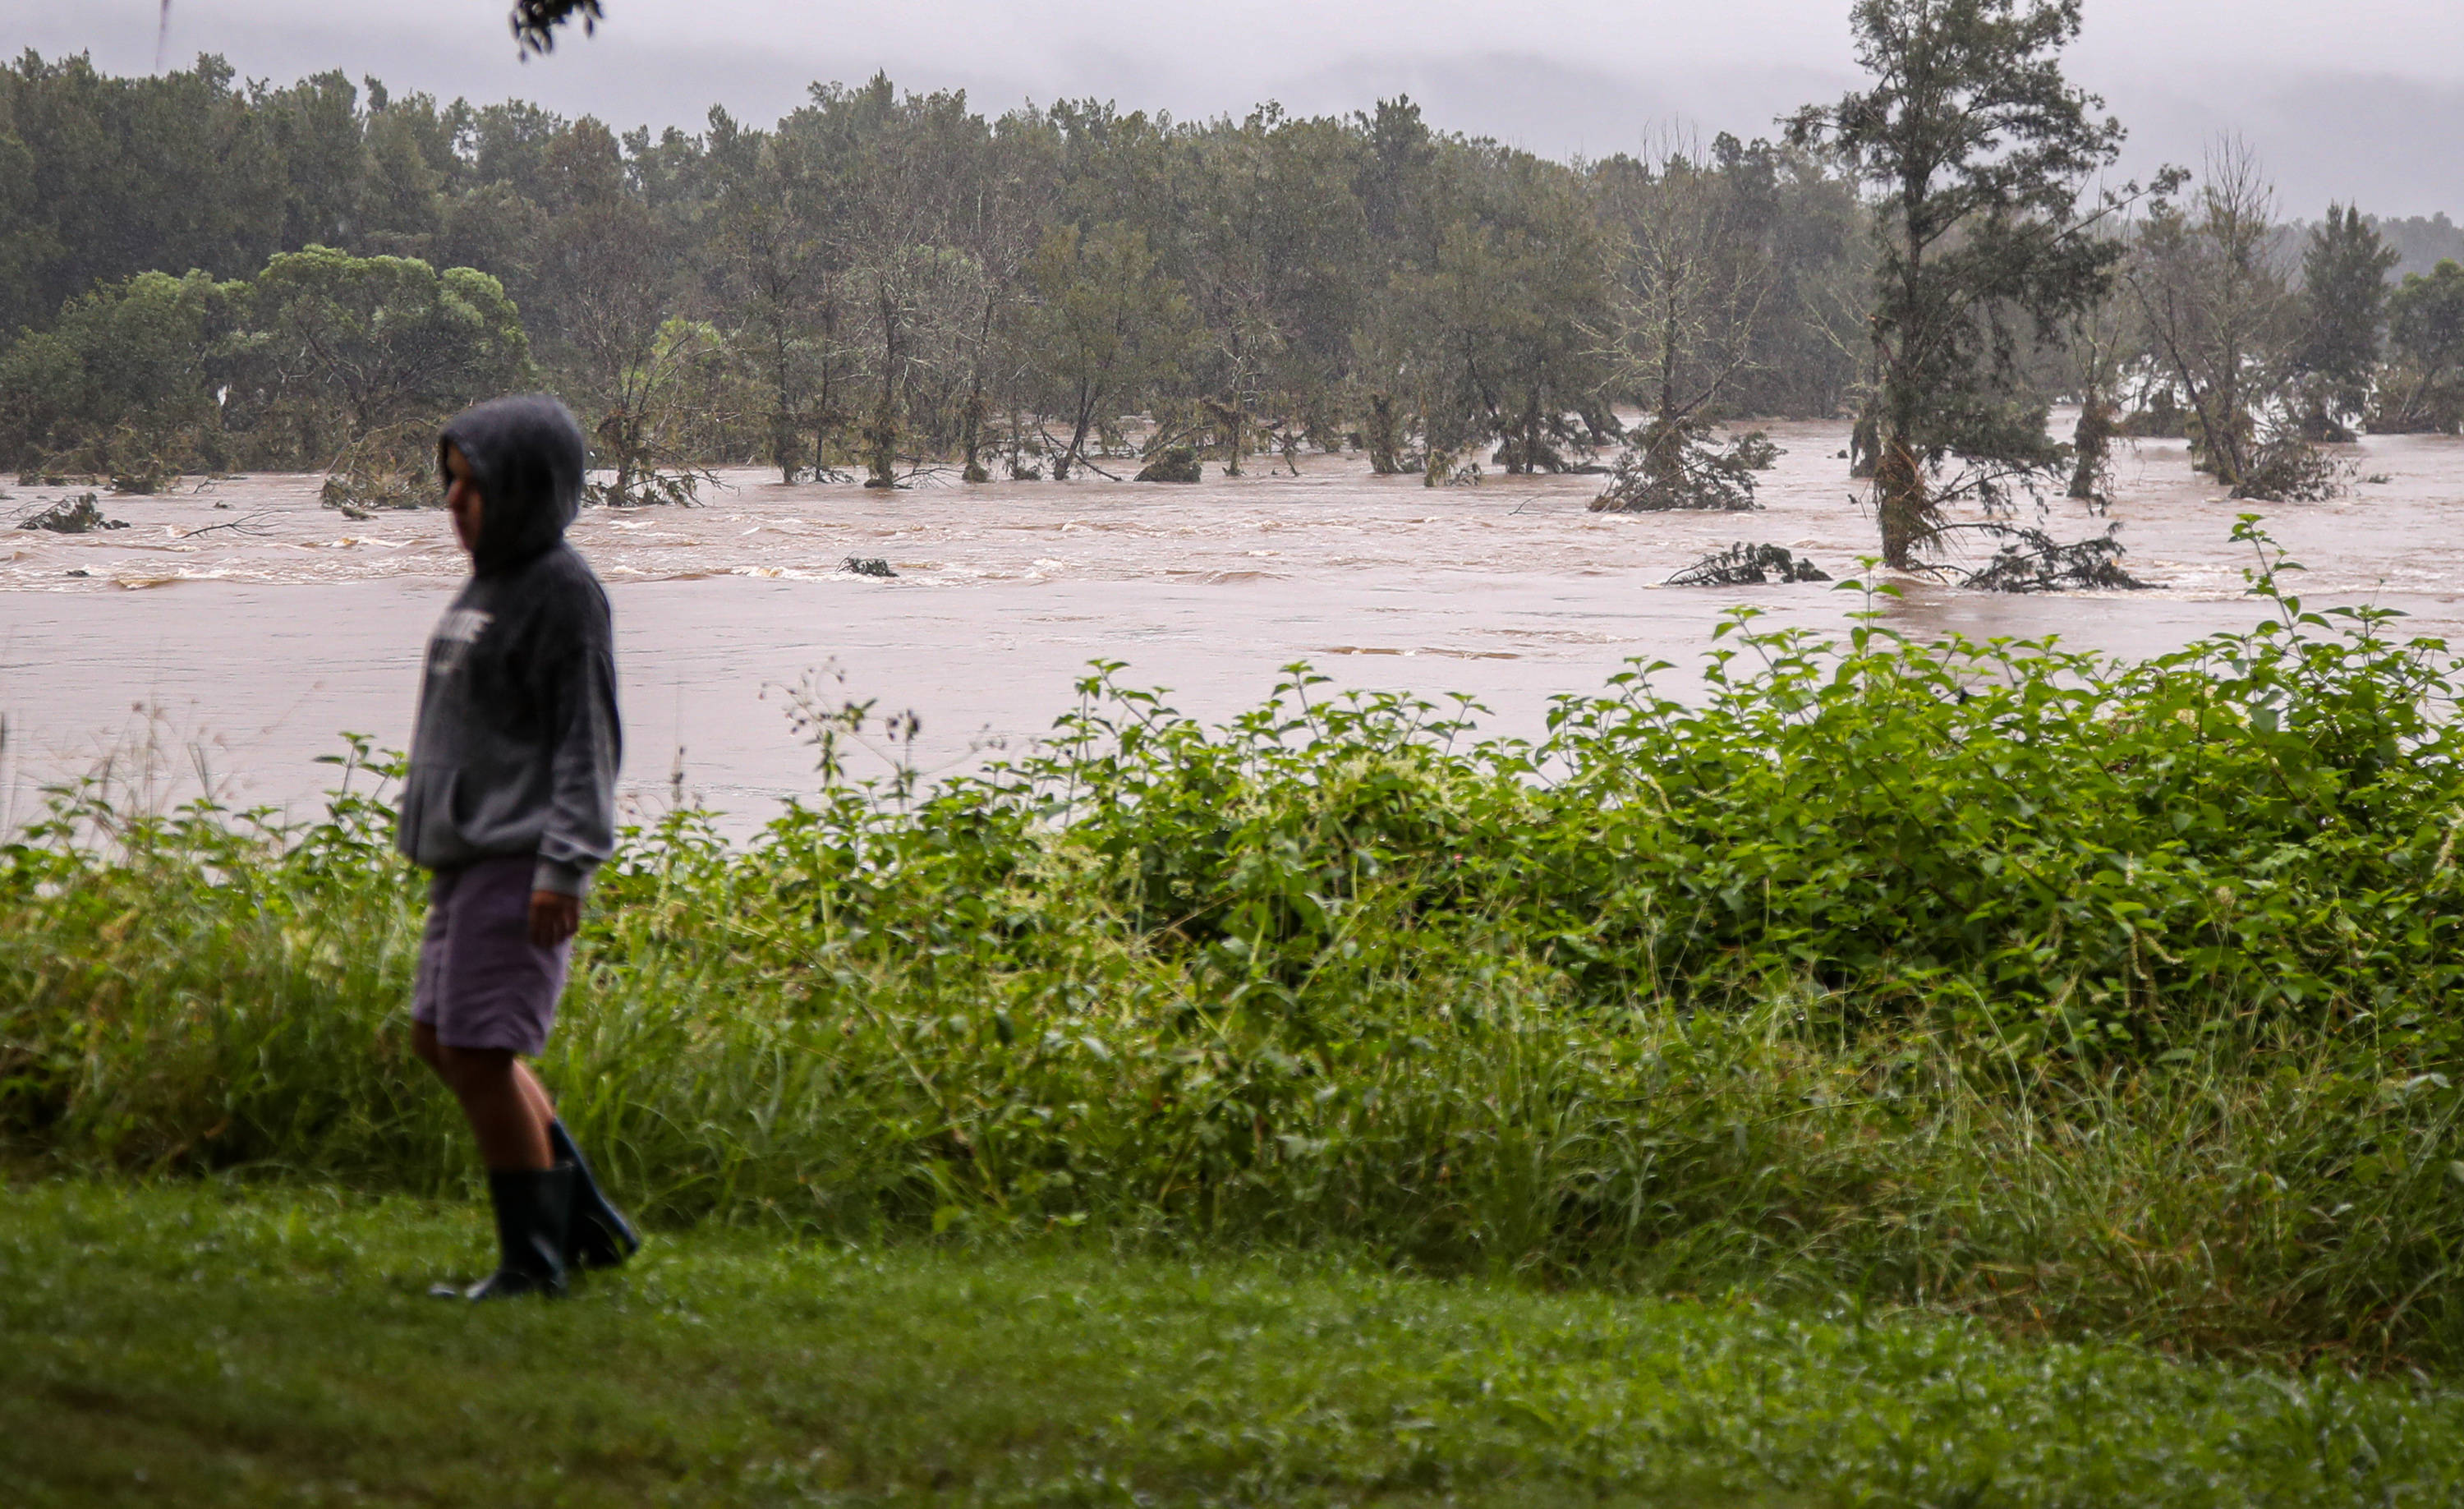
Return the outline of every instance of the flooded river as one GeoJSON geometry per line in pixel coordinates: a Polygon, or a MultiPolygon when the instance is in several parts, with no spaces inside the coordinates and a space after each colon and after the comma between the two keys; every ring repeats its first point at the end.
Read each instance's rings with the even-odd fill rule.
{"type": "MultiPolygon", "coordinates": [[[[1303,457],[1297,477],[1259,457],[1249,476],[1187,485],[919,482],[900,493],[775,482],[775,473],[727,472],[700,508],[586,513],[572,536],[610,587],[620,638],[631,793],[655,803],[674,782],[747,825],[810,783],[811,754],[790,735],[782,690],[825,668],[829,692],[920,716],[919,766],[947,769],[1045,731],[1091,658],[1127,661],[1126,682],[1171,688],[1180,709],[1216,718],[1261,700],[1286,663],[1307,659],[1341,685],[1475,696],[1491,729],[1535,734],[1551,696],[1595,690],[1631,656],[1693,663],[1723,609],[1749,600],[1782,621],[1833,625],[1853,603],[1819,585],[1705,590],[1662,586],[1671,572],[1737,539],[1783,544],[1845,576],[1875,539],[1846,474],[1844,425],[1771,426],[1785,451],[1755,515],[1595,515],[1586,510],[1597,477],[1503,477],[1445,490],[1371,475],[1359,455],[1303,457]],[[893,580],[845,571],[848,557],[888,561],[893,580]]],[[[81,536],[0,534],[0,819],[23,820],[38,784],[149,750],[162,800],[211,784],[227,801],[310,810],[345,729],[395,747],[407,741],[423,639],[464,569],[442,512],[385,513],[356,522],[318,505],[316,477],[225,479],[161,497],[102,499],[125,529],[81,536]]],[[[2042,526],[2068,540],[2121,522],[2127,567],[2159,590],[2008,598],[1909,581],[1892,614],[1909,632],[2035,635],[2138,656],[2254,618],[2230,532],[2239,505],[2189,470],[2182,442],[2145,441],[2120,455],[2110,521],[2057,500],[2042,526]]],[[[2365,479],[2337,503],[2267,505],[2268,526],[2309,569],[2299,587],[2311,603],[2376,601],[2464,644],[2464,439],[2378,436],[2350,452],[2365,479]]],[[[14,487],[0,519],[28,514],[59,491],[14,487]]]]}

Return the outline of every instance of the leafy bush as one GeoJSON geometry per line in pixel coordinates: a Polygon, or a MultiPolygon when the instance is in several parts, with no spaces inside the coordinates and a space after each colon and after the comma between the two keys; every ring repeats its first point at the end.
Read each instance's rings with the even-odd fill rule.
{"type": "Polygon", "coordinates": [[[2330,501],[2343,495],[2358,467],[2318,447],[2296,432],[2260,442],[2254,450],[2249,468],[2231,493],[2233,498],[2263,501],[2330,501]]]}
{"type": "MultiPolygon", "coordinates": [[[[2455,1359],[2464,1332],[2449,1280],[2464,1231],[2457,1165],[2455,838],[2464,816],[2441,645],[2394,642],[2384,610],[2306,610],[2260,557],[2274,622],[2133,666],[2022,641],[1912,643],[1860,613],[1840,640],[1725,624],[1692,706],[1653,693],[1647,665],[1557,705],[1540,741],[1476,740],[1465,715],[1386,694],[1330,698],[1302,667],[1266,706],[1211,728],[1097,670],[1048,744],[1016,763],[939,784],[850,781],[826,742],[822,788],[738,848],[689,812],[634,833],[605,877],[544,1073],[621,1186],[667,1220],[714,1214],[830,1231],[1028,1232],[1091,1221],[1165,1240],[1358,1241],[1418,1264],[1531,1269],[1675,1286],[1847,1287],[1969,1307],[2024,1326],[2126,1329],[2186,1345],[2455,1359]]],[[[459,1121],[407,1054],[405,1016],[420,887],[386,846],[387,809],[363,791],[296,832],[208,809],[141,819],[88,785],[8,851],[0,904],[0,1128],[28,1150],[141,1166],[268,1165],[419,1188],[468,1176],[459,1121]]]]}
{"type": "Polygon", "coordinates": [[[1196,450],[1191,446],[1180,445],[1164,448],[1135,475],[1135,480],[1150,482],[1172,482],[1194,483],[1202,480],[1202,470],[1196,450]]]}
{"type": "Polygon", "coordinates": [[[1967,588],[2018,593],[2073,589],[2137,590],[2150,586],[2130,575],[2119,563],[2125,550],[2118,537],[2119,525],[2109,525],[2104,534],[2066,544],[2057,542],[2042,530],[1991,520],[1979,526],[2000,542],[1994,556],[1985,566],[1969,573],[1958,584],[1967,588]]]}
{"type": "Polygon", "coordinates": [[[1750,511],[1756,508],[1754,472],[1771,467],[1781,453],[1763,431],[1749,432],[1723,447],[1711,439],[1712,424],[1700,416],[1675,419],[1654,418],[1618,456],[1602,490],[1590,506],[1595,511],[1750,511]]]}

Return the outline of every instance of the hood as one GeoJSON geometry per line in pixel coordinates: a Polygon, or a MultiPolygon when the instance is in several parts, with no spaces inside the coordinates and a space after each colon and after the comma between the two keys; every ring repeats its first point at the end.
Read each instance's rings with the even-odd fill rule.
{"type": "Polygon", "coordinates": [[[583,431],[567,408],[552,395],[535,394],[491,399],[468,410],[446,425],[439,438],[440,470],[447,443],[460,450],[475,474],[484,501],[479,544],[473,556],[475,575],[495,575],[518,567],[555,544],[578,513],[588,452],[583,431]]]}

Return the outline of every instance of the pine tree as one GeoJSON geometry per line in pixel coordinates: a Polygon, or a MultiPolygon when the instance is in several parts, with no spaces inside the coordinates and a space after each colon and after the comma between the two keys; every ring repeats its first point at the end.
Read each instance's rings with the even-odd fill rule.
{"type": "Polygon", "coordinates": [[[2398,258],[2355,208],[2330,205],[2325,220],[2311,231],[2303,255],[2301,307],[2303,329],[2294,354],[2295,376],[2302,390],[2305,433],[2312,440],[2338,441],[2351,439],[2350,423],[2367,402],[2371,379],[2380,358],[2380,332],[2389,289],[2387,278],[2398,258]]]}

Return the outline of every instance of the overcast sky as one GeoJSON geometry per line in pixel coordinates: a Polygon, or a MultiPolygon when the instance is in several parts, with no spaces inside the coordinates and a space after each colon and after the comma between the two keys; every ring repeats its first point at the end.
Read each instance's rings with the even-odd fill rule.
{"type": "MultiPolygon", "coordinates": [[[[552,57],[519,64],[505,28],[506,0],[173,0],[164,56],[172,67],[215,51],[248,76],[283,81],[328,67],[448,98],[524,98],[615,123],[697,126],[713,101],[761,123],[794,107],[812,79],[860,81],[879,68],[909,89],[964,87],[980,110],[1088,94],[1185,118],[1241,111],[1269,98],[1299,113],[1344,112],[1408,91],[1436,124],[1559,155],[1624,150],[1668,121],[1752,137],[1796,103],[1832,98],[1855,81],[1844,0],[1178,0],[1171,5],[1119,0],[913,0],[898,6],[823,0],[605,0],[610,18],[595,39],[573,34],[552,57]]],[[[2464,213],[2464,4],[2456,0],[2085,0],[2086,28],[2069,61],[2074,79],[2102,94],[2132,131],[2131,166],[2197,160],[2218,133],[2238,132],[2268,164],[2288,215],[2315,217],[2332,196],[2382,214],[2464,213]]],[[[85,51],[110,72],[146,72],[156,65],[159,0],[0,0],[0,47],[54,55],[85,51]]]]}

